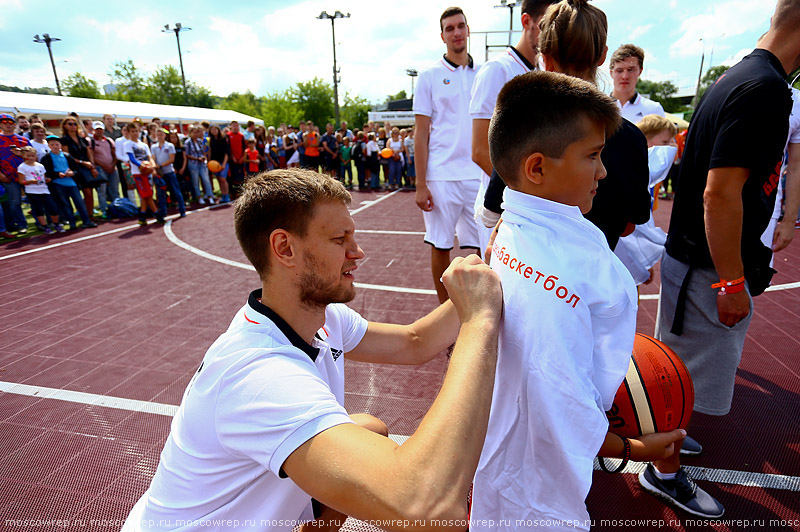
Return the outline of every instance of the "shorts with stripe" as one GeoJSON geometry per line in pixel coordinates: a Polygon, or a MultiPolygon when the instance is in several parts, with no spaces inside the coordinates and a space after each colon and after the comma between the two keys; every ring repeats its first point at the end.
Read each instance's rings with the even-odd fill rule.
{"type": "Polygon", "coordinates": [[[427,185],[433,198],[433,210],[429,212],[422,211],[426,229],[424,241],[438,249],[447,250],[452,249],[454,245],[454,237],[457,236],[461,248],[471,248],[480,249],[479,225],[474,218],[474,202],[480,183],[480,179],[457,181],[428,181],[427,185]]]}

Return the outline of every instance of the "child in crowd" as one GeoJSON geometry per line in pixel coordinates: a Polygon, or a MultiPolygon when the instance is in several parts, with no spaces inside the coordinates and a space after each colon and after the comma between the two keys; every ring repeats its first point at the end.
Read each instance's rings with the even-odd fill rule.
{"type": "Polygon", "coordinates": [[[370,188],[374,191],[381,190],[380,185],[380,166],[378,154],[380,150],[376,141],[374,133],[369,133],[366,147],[367,159],[366,163],[367,169],[366,176],[370,183],[370,188]]]}
{"type": "Polygon", "coordinates": [[[73,210],[77,209],[84,227],[98,227],[95,223],[90,220],[85,203],[74,177],[80,165],[72,156],[63,152],[60,137],[53,135],[48,135],[47,140],[50,152],[42,158],[41,163],[45,168],[45,176],[51,180],[49,189],[55,197],[60,214],[60,220],[68,222],[71,229],[76,229],[76,221],[73,210]]]}
{"type": "Polygon", "coordinates": [[[664,250],[667,234],[654,224],[652,213],[657,207],[658,190],[671,168],[678,150],[675,138],[677,127],[668,119],[660,115],[652,114],[644,117],[636,125],[646,137],[648,148],[648,163],[650,175],[649,188],[652,198],[650,219],[644,224],[637,225],[631,234],[621,237],[614,251],[617,256],[628,269],[637,285],[653,283],[654,267],[659,261],[664,250]]]}
{"type": "Polygon", "coordinates": [[[137,191],[140,198],[140,204],[139,225],[146,225],[147,210],[156,213],[158,223],[164,223],[164,217],[157,208],[154,199],[154,192],[151,177],[156,167],[149,146],[139,139],[139,129],[135,122],[127,125],[129,132],[129,141],[125,147],[127,159],[131,166],[131,170],[137,191]]]}
{"type": "Polygon", "coordinates": [[[46,177],[46,168],[38,162],[37,150],[32,146],[23,146],[20,151],[24,161],[17,168],[19,184],[24,186],[25,192],[32,209],[33,215],[44,229],[45,234],[51,234],[55,231],[61,233],[65,231],[59,220],[57,208],[51,197],[47,184],[51,180],[46,177]],[[44,214],[49,215],[52,223],[48,225],[44,214]]]}
{"type": "Polygon", "coordinates": [[[355,163],[356,170],[358,175],[359,191],[363,191],[366,190],[368,181],[366,165],[366,137],[362,131],[358,131],[356,134],[354,146],[352,148],[351,154],[352,158],[355,163]]]}
{"type": "Polygon", "coordinates": [[[499,93],[489,131],[490,162],[508,186],[504,193],[505,211],[492,249],[491,266],[500,276],[503,288],[504,310],[498,346],[498,362],[489,426],[474,483],[472,515],[475,530],[487,530],[487,523],[508,519],[508,524],[491,530],[515,530],[514,520],[548,520],[548,530],[589,530],[585,501],[592,481],[594,457],[598,455],[643,461],[672,455],[685,431],[679,430],[627,439],[608,432],[607,412],[627,371],[633,346],[637,308],[635,286],[628,272],[610,250],[603,233],[582,215],[591,209],[598,182],[607,174],[599,156],[607,139],[622,122],[614,101],[586,81],[560,74],[535,71],[515,77],[499,93]]]}
{"type": "Polygon", "coordinates": [[[343,137],[339,149],[339,157],[341,164],[340,176],[346,187],[349,191],[353,188],[352,184],[353,178],[352,164],[351,157],[352,150],[349,137],[343,137]]]}
{"type": "MultiPolygon", "coordinates": [[[[253,138],[247,140],[247,149],[245,150],[245,154],[247,165],[247,169],[248,175],[256,175],[259,171],[259,163],[260,159],[258,150],[256,148],[256,140],[253,138]]],[[[267,155],[268,162],[267,163],[267,169],[270,170],[275,166],[272,166],[273,161],[270,155],[267,155]]]]}

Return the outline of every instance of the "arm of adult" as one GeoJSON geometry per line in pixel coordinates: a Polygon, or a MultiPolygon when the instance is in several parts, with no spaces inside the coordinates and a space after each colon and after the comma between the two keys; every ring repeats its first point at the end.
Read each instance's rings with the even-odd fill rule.
{"type": "MultiPolygon", "coordinates": [[[[703,195],[705,230],[711,256],[717,273],[720,279],[733,280],[740,278],[744,275],[744,268],[741,256],[741,243],[743,216],[742,191],[750,172],[748,168],[730,167],[709,169],[707,183],[703,195]]],[[[749,314],[749,295],[746,290],[736,293],[729,293],[717,297],[718,316],[721,323],[731,327],[749,314]]]]}
{"type": "Polygon", "coordinates": [[[452,345],[457,336],[460,324],[454,305],[449,300],[427,315],[411,324],[404,325],[370,322],[366,333],[357,347],[344,355],[349,359],[365,362],[393,364],[420,364],[430,360],[443,350],[452,345]]]}
{"type": "Polygon", "coordinates": [[[490,119],[472,119],[472,126],[471,155],[473,161],[481,168],[486,175],[492,175],[492,165],[489,154],[488,133],[490,123],[490,119]]]}
{"type": "Polygon", "coordinates": [[[419,208],[425,211],[432,211],[434,208],[434,202],[430,191],[427,185],[427,170],[429,147],[430,126],[431,120],[430,116],[415,114],[415,161],[416,183],[415,201],[419,208]]]}
{"type": "Polygon", "coordinates": [[[364,428],[351,424],[337,425],[318,434],[296,449],[284,462],[283,469],[300,488],[325,505],[362,520],[382,520],[385,528],[401,530],[464,529],[467,516],[466,499],[479,458],[487,426],[495,371],[498,328],[502,309],[499,279],[476,255],[465,258],[456,258],[445,273],[443,279],[462,324],[445,379],[439,394],[415,433],[401,446],[364,428]],[[451,521],[444,529],[434,519],[451,521]]]}
{"type": "Polygon", "coordinates": [[[773,238],[772,248],[775,253],[786,248],[794,237],[796,217],[800,207],[800,144],[790,143],[788,147],[788,163],[786,172],[785,191],[784,202],[785,202],[783,219],[777,225],[773,238]]]}

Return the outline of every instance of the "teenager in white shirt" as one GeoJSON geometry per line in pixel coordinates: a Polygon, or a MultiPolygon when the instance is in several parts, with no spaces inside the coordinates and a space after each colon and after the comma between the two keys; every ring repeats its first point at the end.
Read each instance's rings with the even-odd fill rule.
{"type": "Polygon", "coordinates": [[[469,115],[469,98],[476,71],[472,58],[467,51],[468,28],[465,15],[460,8],[452,7],[444,11],[440,18],[441,37],[446,46],[446,52],[438,62],[420,74],[413,105],[416,134],[415,156],[416,184],[415,202],[422,209],[426,230],[424,241],[431,245],[431,270],[435,288],[440,302],[446,301],[447,293],[440,280],[442,273],[450,263],[450,254],[456,234],[461,248],[480,249],[480,227],[474,219],[474,198],[479,188],[480,170],[472,161],[470,152],[471,126],[469,115]]]}
{"type": "Polygon", "coordinates": [[[354,239],[355,226],[347,208],[350,196],[338,180],[306,169],[283,169],[265,173],[249,180],[236,204],[234,223],[239,244],[261,277],[262,287],[252,293],[225,333],[211,346],[185,392],[149,490],[137,501],[122,530],[225,530],[289,531],[303,519],[313,498],[323,505],[320,516],[326,527],[349,516],[379,522],[387,529],[439,529],[439,521],[466,522],[467,497],[486,429],[494,373],[501,297],[497,276],[477,257],[457,258],[443,276],[452,300],[408,326],[369,322],[342,304],[355,298],[354,273],[364,254],[354,239]],[[352,419],[344,409],[344,359],[389,364],[418,364],[431,358],[456,341],[442,389],[418,429],[400,447],[387,437],[387,426],[372,416],[352,419]]]}
{"type": "Polygon", "coordinates": [[[653,113],[664,117],[665,113],[661,104],[643,96],[636,91],[636,86],[643,69],[644,49],[632,44],[622,44],[612,55],[609,66],[614,86],[612,94],[621,110],[622,117],[634,123],[638,122],[644,117],[653,113]]]}

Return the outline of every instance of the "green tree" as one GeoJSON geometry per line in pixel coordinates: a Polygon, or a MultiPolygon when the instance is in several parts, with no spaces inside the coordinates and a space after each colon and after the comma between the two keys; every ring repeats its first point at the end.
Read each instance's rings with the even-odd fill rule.
{"type": "Polygon", "coordinates": [[[641,79],[637,83],[636,88],[637,92],[646,95],[652,100],[660,103],[666,112],[681,112],[687,109],[673,96],[678,90],[676,86],[670,81],[658,82],[641,79]]]}
{"type": "Polygon", "coordinates": [[[277,127],[280,123],[292,124],[296,124],[303,118],[302,112],[297,103],[293,100],[291,90],[288,89],[283,91],[276,91],[260,99],[262,112],[259,116],[264,122],[266,126],[273,125],[277,127]]]}
{"type": "Polygon", "coordinates": [[[101,91],[97,82],[84,76],[80,72],[76,72],[65,79],[62,83],[62,87],[68,96],[75,97],[99,99],[103,97],[101,91]]]}
{"type": "Polygon", "coordinates": [[[292,100],[296,103],[304,119],[311,120],[317,125],[321,125],[323,130],[325,122],[332,122],[334,114],[333,95],[333,87],[319,78],[315,77],[314,79],[306,82],[298,82],[295,87],[291,89],[292,100]]]}
{"type": "Polygon", "coordinates": [[[401,90],[401,91],[394,95],[387,95],[385,102],[386,103],[390,102],[390,101],[407,99],[408,98],[407,94],[405,90],[401,90]]]}
{"type": "Polygon", "coordinates": [[[28,87],[22,88],[16,86],[12,86],[0,85],[0,91],[14,92],[23,93],[42,94],[49,95],[56,95],[57,93],[55,89],[49,87],[33,88],[28,87]]]}
{"type": "Polygon", "coordinates": [[[262,113],[261,102],[250,90],[244,93],[233,92],[226,97],[221,99],[217,107],[223,109],[232,110],[255,117],[260,117],[262,113]]]}
{"type": "Polygon", "coordinates": [[[152,103],[174,105],[186,105],[186,99],[184,96],[181,76],[177,69],[171,65],[158,67],[155,72],[148,77],[145,83],[143,94],[145,101],[152,103]]]}
{"type": "Polygon", "coordinates": [[[365,98],[358,96],[352,96],[348,93],[345,93],[343,106],[341,110],[341,119],[346,121],[351,129],[361,128],[363,124],[367,123],[370,104],[365,98]]]}
{"type": "Polygon", "coordinates": [[[113,84],[115,85],[115,90],[110,96],[110,98],[127,101],[147,101],[144,92],[146,82],[143,76],[131,59],[125,61],[119,61],[114,64],[109,75],[113,84]]]}

